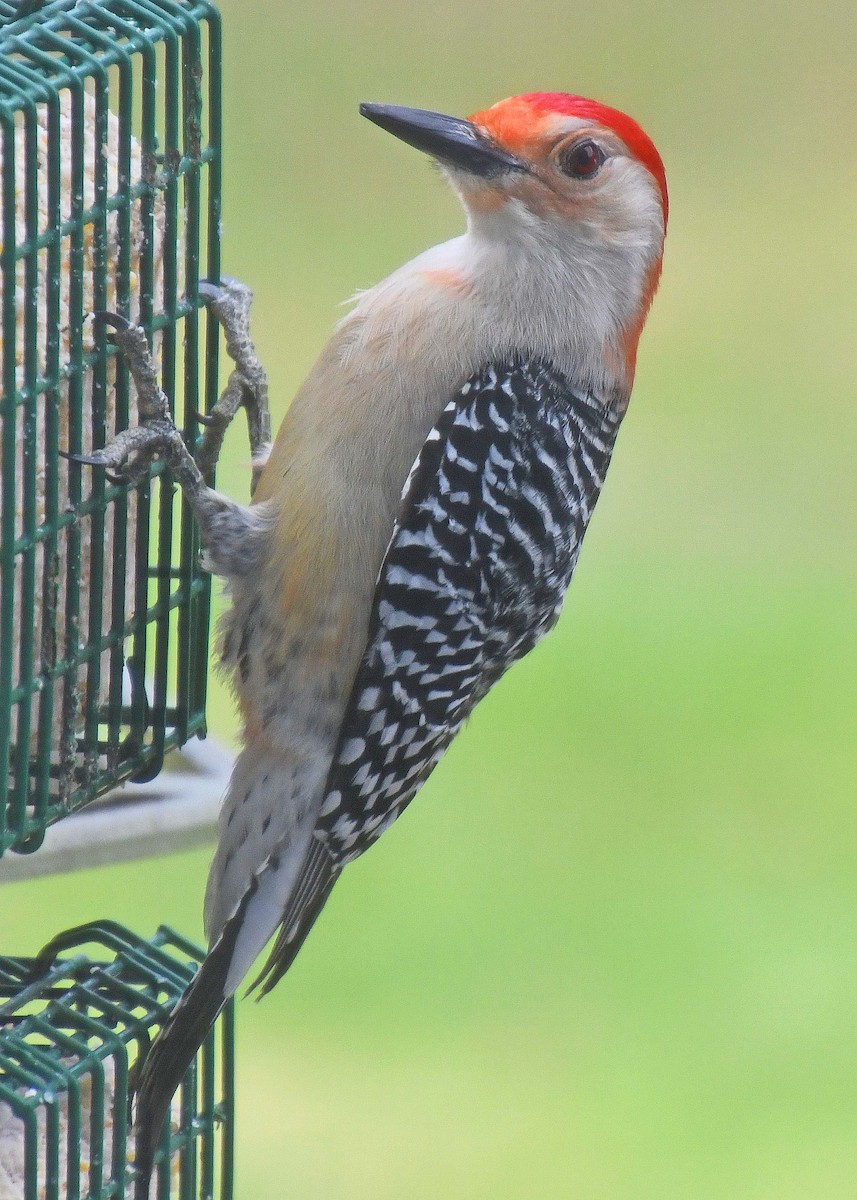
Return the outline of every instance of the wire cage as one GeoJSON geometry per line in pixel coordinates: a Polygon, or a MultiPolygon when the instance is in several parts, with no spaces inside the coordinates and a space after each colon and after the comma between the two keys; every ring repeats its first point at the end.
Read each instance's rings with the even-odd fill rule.
{"type": "Polygon", "coordinates": [[[198,434],[194,413],[212,406],[217,394],[217,328],[200,308],[198,279],[219,279],[220,191],[220,29],[217,11],[205,0],[57,0],[41,6],[0,1],[0,379],[0,776],[8,782],[0,803],[0,850],[36,850],[48,824],[129,778],[153,778],[166,750],[204,733],[210,581],[200,567],[192,516],[158,463],[141,486],[132,489],[62,455],[92,452],[136,420],[127,370],[110,346],[93,340],[89,313],[109,308],[142,324],[160,361],[163,385],[190,445],[198,434]]]}
{"type": "MultiPolygon", "coordinates": [[[[51,948],[72,955],[55,959],[44,973],[33,959],[0,957],[0,1195],[23,1200],[105,1200],[132,1195],[134,1174],[128,1107],[135,1066],[195,971],[201,952],[164,926],[149,943],[112,922],[101,922],[58,936],[51,948]]],[[[151,1195],[159,1200],[230,1200],[233,1183],[233,1013],[231,1004],[191,1065],[172,1106],[159,1149],[151,1195]]]]}

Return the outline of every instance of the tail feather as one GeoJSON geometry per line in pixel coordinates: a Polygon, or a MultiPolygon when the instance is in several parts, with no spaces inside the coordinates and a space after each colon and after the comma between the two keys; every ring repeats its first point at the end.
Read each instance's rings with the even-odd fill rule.
{"type": "Polygon", "coordinates": [[[147,1200],[154,1159],[172,1097],[210,1029],[251,964],[279,923],[281,929],[263,970],[252,987],[261,986],[260,996],[267,994],[289,968],[340,873],[323,844],[311,835],[307,842],[297,837],[287,853],[275,854],[253,879],[234,914],[228,919],[197,973],[150,1049],[140,1072],[135,1111],[137,1180],[134,1200],[147,1200]]]}
{"type": "Polygon", "coordinates": [[[226,925],[147,1054],[140,1073],[136,1094],[135,1118],[136,1160],[138,1176],[135,1188],[135,1200],[147,1200],[155,1155],[172,1098],[198,1050],[229,998],[226,982],[235,947],[246,913],[257,887],[254,879],[240,906],[226,925]]]}

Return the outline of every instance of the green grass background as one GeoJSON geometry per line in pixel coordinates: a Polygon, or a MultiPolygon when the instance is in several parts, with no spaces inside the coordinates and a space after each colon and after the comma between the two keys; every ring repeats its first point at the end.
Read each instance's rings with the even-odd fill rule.
{"type": "MultiPolygon", "coordinates": [[[[520,90],[563,89],[589,93],[633,112],[657,141],[667,165],[673,207],[663,285],[643,341],[635,395],[560,627],[490,695],[404,819],[343,878],[292,973],[267,1002],[239,1006],[238,1200],[575,1197],[581,1200],[852,1200],[857,1190],[857,625],[854,158],[856,11],[852,2],[598,0],[394,3],[388,0],[306,6],[225,0],[225,268],[256,288],[255,329],[278,417],[331,330],[341,300],[462,225],[457,204],[424,159],[357,118],[359,100],[399,101],[463,114],[520,90]]],[[[30,952],[59,927],[107,914],[148,933],[163,920],[198,938],[207,852],[4,888],[0,894],[5,949],[30,952]]],[[[245,435],[234,432],[220,482],[232,495],[247,495],[245,435]]],[[[223,740],[237,731],[228,695],[214,689],[210,725],[223,740]]]]}

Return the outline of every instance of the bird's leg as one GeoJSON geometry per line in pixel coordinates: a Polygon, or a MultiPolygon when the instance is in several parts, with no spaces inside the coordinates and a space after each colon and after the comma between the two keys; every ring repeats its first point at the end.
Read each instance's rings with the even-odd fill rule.
{"type": "Polygon", "coordinates": [[[205,429],[194,456],[203,475],[208,476],[216,464],[227,428],[241,406],[246,410],[253,466],[251,494],[254,490],[271,443],[271,424],[268,403],[268,380],[250,336],[249,315],[253,292],[240,282],[223,276],[219,286],[201,281],[198,292],[209,300],[209,308],[224,330],[227,352],[235,365],[224,390],[215,406],[207,414],[197,414],[205,429]]]}
{"type": "Polygon", "coordinates": [[[119,348],[135,384],[140,422],[136,427],[120,432],[109,445],[88,455],[69,455],[74,461],[110,469],[112,481],[135,486],[145,478],[154,460],[161,459],[166,463],[188,502],[197,520],[209,570],[222,575],[241,575],[254,568],[253,547],[262,528],[258,513],[220,494],[206,484],[199,466],[190,453],[171,416],[167,397],[160,387],[144,330],[112,312],[94,313],[94,327],[108,329],[107,337],[119,348]]]}

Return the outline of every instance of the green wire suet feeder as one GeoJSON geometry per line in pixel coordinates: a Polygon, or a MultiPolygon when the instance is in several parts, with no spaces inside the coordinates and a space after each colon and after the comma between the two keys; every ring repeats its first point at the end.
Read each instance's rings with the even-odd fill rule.
{"type": "MultiPolygon", "coordinates": [[[[110,921],[75,929],[57,939],[52,948],[63,952],[43,970],[36,960],[0,957],[0,1195],[18,1200],[114,1200],[133,1194],[134,1168],[128,1103],[137,1063],[195,971],[202,952],[163,926],[149,943],[110,921]]],[[[174,1100],[159,1152],[150,1196],[159,1200],[228,1200],[232,1193],[233,1014],[230,1006],[191,1066],[174,1100]]]]}
{"type": "MultiPolygon", "coordinates": [[[[135,420],[125,364],[89,329],[89,313],[111,309],[143,325],[161,365],[162,385],[191,445],[196,437],[196,414],[217,400],[217,324],[200,312],[199,281],[220,276],[220,29],[217,11],[204,0],[0,0],[0,779],[0,852],[37,850],[48,826],[129,778],[149,779],[159,771],[166,750],[204,733],[210,584],[200,568],[192,516],[158,463],[142,486],[130,488],[63,456],[92,453],[135,420]]],[[[148,943],[109,921],[62,934],[39,961],[0,957],[0,1195],[22,1200],[118,1200],[133,1193],[134,1170],[129,1105],[136,1069],[197,968],[200,952],[164,928],[148,943]]],[[[151,1193],[160,1200],[230,1200],[232,1192],[232,1013],[230,1007],[191,1066],[168,1116],[151,1193]]]]}
{"type": "Polygon", "coordinates": [[[151,778],[160,768],[165,751],[204,731],[210,583],[200,568],[192,517],[158,464],[145,485],[131,490],[61,456],[93,451],[136,419],[129,403],[129,373],[107,345],[94,345],[87,318],[93,310],[112,309],[144,325],[161,363],[162,382],[191,444],[197,432],[193,412],[210,407],[217,397],[217,326],[199,310],[198,280],[220,278],[220,29],[217,11],[204,0],[55,0],[22,16],[16,4],[0,0],[0,382],[0,776],[6,779],[5,799],[0,795],[0,850],[36,850],[49,823],[103,794],[125,778],[151,778]]]}

